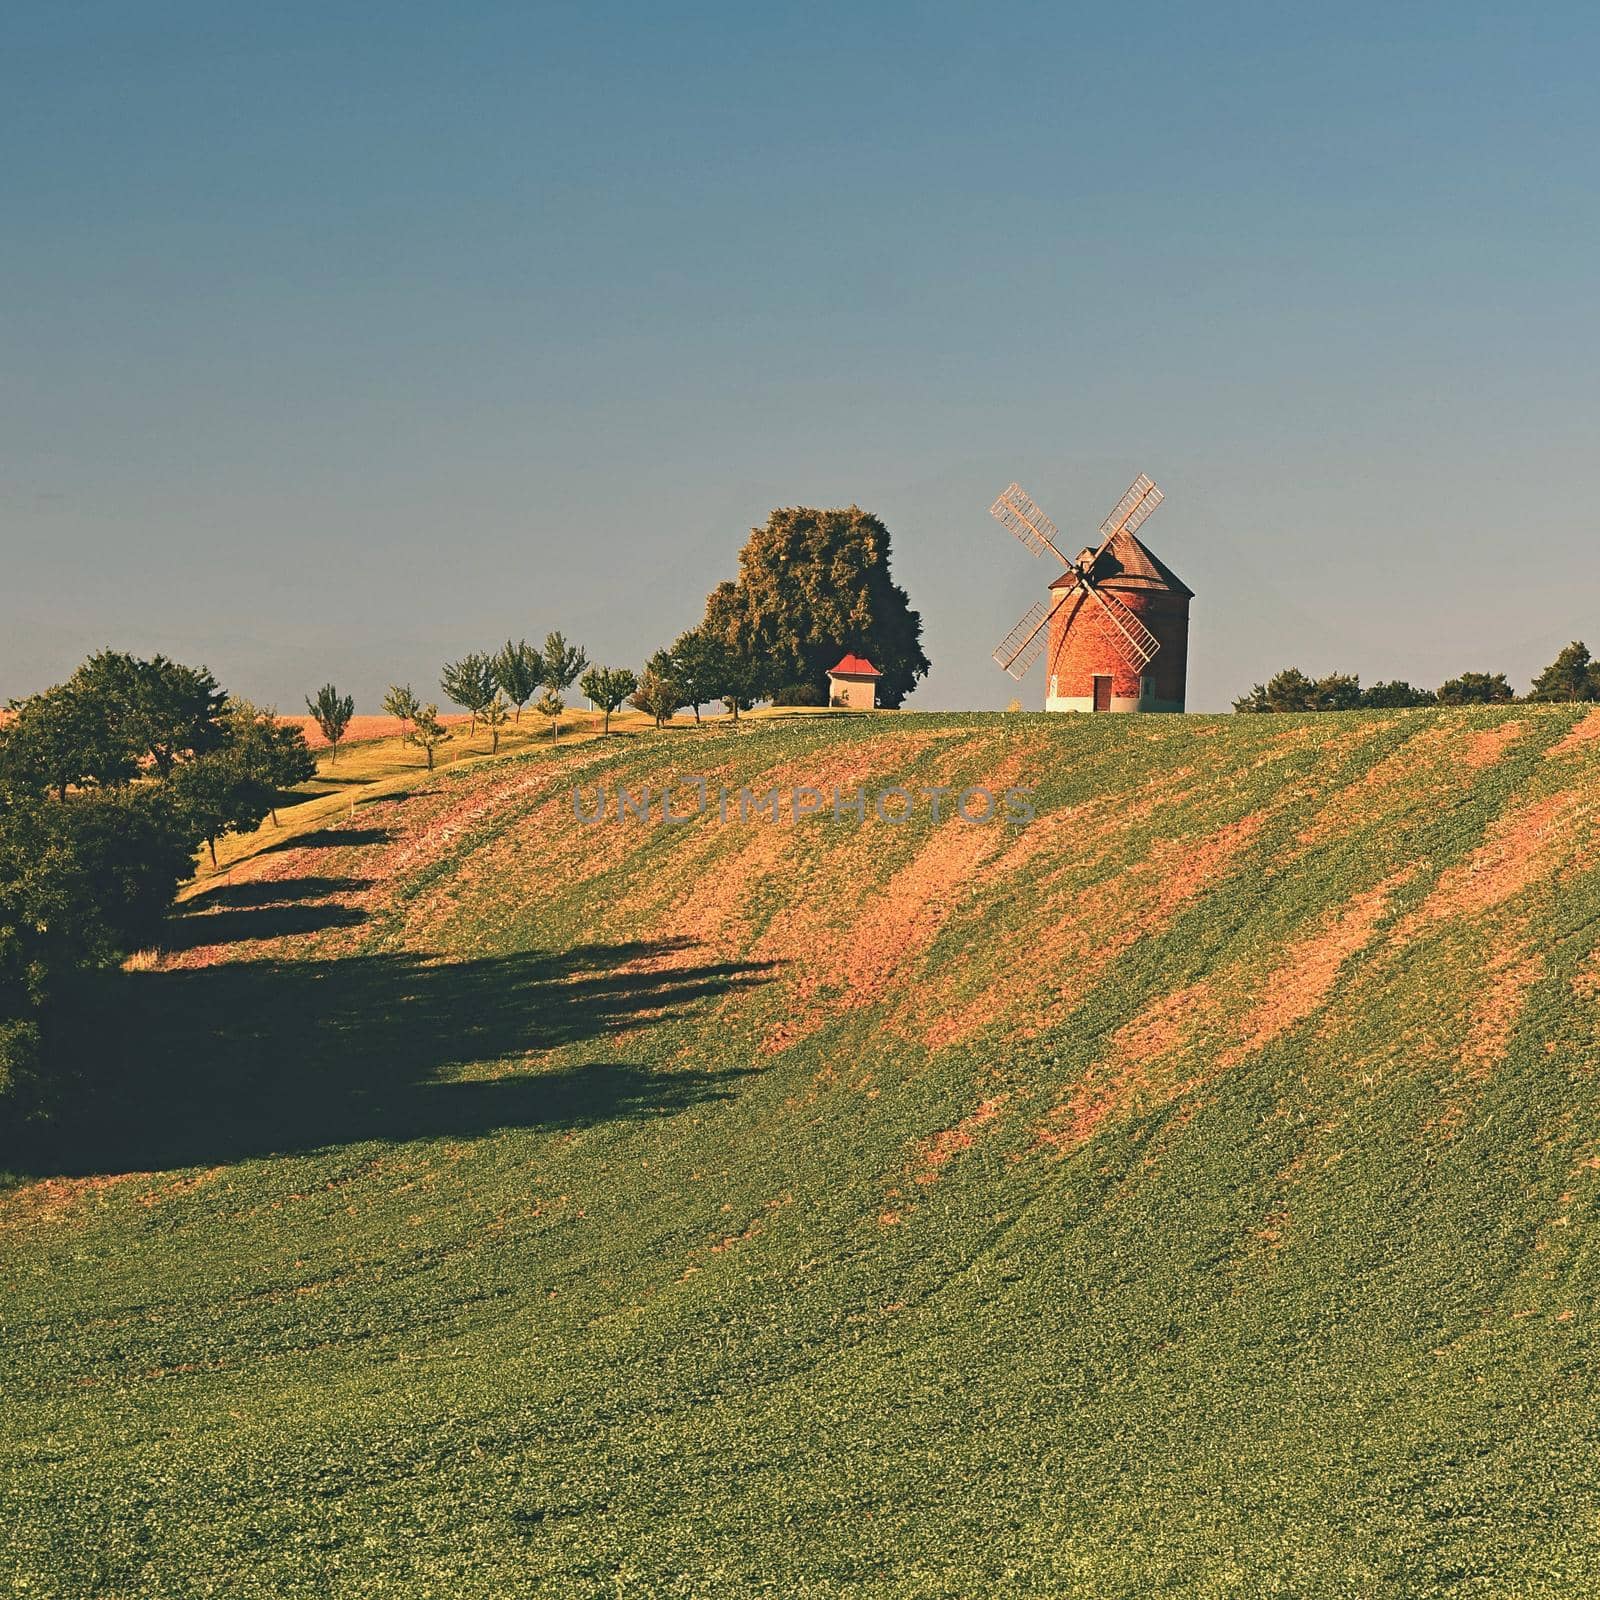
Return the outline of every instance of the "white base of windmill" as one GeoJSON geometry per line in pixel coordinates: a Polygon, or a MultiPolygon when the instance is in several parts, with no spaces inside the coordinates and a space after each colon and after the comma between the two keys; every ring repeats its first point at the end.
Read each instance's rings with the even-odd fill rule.
{"type": "MultiPolygon", "coordinates": [[[[1157,699],[1153,697],[1134,697],[1113,695],[1104,710],[1114,713],[1181,713],[1185,709],[1182,702],[1157,699]]],[[[1056,680],[1052,677],[1048,682],[1044,709],[1048,712],[1094,713],[1095,709],[1094,696],[1066,696],[1055,693],[1056,680]]]]}

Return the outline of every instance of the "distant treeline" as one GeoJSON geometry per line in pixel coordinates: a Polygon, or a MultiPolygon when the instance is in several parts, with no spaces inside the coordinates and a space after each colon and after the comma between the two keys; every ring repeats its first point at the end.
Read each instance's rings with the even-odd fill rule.
{"type": "MultiPolygon", "coordinates": [[[[1518,698],[1504,673],[1466,672],[1441,684],[1436,690],[1419,688],[1403,680],[1380,681],[1364,688],[1356,675],[1333,673],[1315,680],[1296,667],[1285,668],[1232,703],[1236,713],[1316,712],[1379,708],[1511,703],[1518,698]]],[[[1532,702],[1567,702],[1600,701],[1600,663],[1593,662],[1586,644],[1574,640],[1535,678],[1524,700],[1532,702]]]]}

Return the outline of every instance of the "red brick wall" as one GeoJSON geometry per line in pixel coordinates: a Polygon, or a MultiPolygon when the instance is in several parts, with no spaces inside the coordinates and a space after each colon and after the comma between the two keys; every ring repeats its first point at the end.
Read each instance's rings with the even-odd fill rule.
{"type": "MultiPolygon", "coordinates": [[[[1046,688],[1054,675],[1057,694],[1064,698],[1090,698],[1095,674],[1111,675],[1113,697],[1133,699],[1139,695],[1139,674],[1126,664],[1112,640],[1112,626],[1101,606],[1080,591],[1065,600],[1052,616],[1046,659],[1046,688]]],[[[1186,665],[1189,597],[1165,591],[1122,589],[1107,584],[1106,589],[1134,611],[1162,644],[1147,670],[1154,700],[1183,705],[1186,693],[1186,665]]]]}

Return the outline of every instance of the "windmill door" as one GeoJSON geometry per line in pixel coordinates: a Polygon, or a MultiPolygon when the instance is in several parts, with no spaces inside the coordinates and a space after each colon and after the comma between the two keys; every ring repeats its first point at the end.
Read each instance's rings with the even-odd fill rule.
{"type": "Polygon", "coordinates": [[[1098,712],[1109,712],[1111,704],[1112,676],[1108,675],[1093,675],[1093,711],[1098,712]]]}

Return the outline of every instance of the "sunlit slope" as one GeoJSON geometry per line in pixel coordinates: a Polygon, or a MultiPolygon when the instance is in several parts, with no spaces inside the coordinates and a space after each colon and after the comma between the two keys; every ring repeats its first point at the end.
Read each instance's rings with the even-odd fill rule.
{"type": "Polygon", "coordinates": [[[81,1026],[99,1113],[70,1171],[0,1199],[5,1335],[0,1351],[0,1569],[34,1593],[117,1595],[1589,1595],[1600,1581],[1600,1412],[1592,1223],[1600,1161],[1600,713],[1522,708],[1284,718],[879,717],[625,738],[445,772],[251,858],[195,901],[154,970],[125,973],[81,1026]],[[1031,824],[864,820],[718,821],[718,787],[1033,786],[1031,824]],[[712,810],[687,824],[579,822],[572,799],[689,774],[709,779],[712,810]]]}

